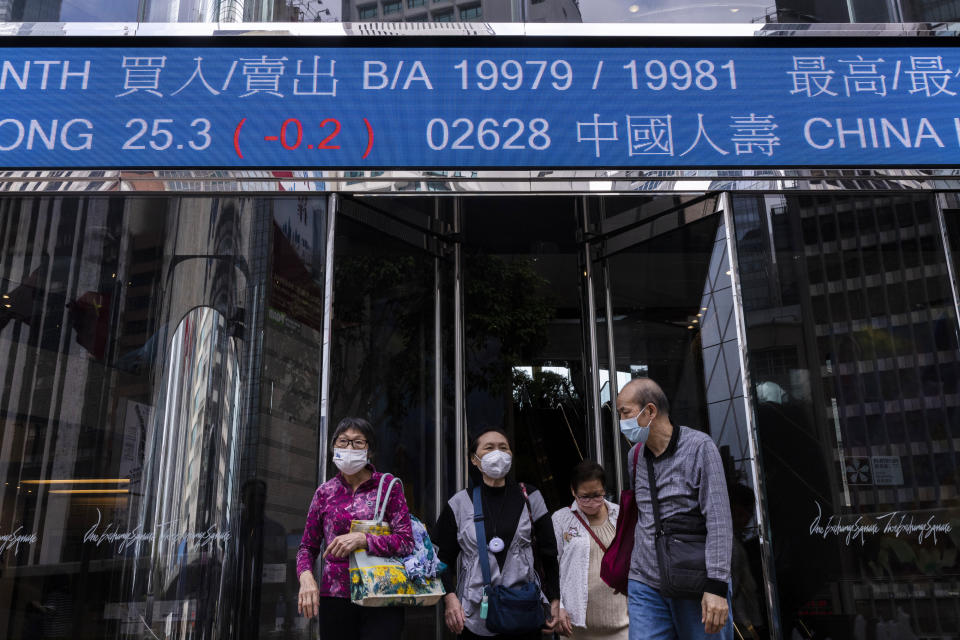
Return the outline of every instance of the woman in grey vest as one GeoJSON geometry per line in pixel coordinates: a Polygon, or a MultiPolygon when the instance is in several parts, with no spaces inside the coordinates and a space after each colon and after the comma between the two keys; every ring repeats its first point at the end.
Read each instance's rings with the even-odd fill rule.
{"type": "MultiPolygon", "coordinates": [[[[499,429],[489,429],[474,437],[468,452],[471,464],[479,471],[471,474],[474,486],[481,486],[484,519],[492,584],[515,586],[535,579],[533,538],[544,570],[540,587],[552,606],[545,630],[554,631],[559,611],[559,570],[556,545],[551,518],[540,492],[530,485],[521,485],[505,480],[512,461],[511,446],[505,433],[499,429]],[[529,499],[529,511],[523,492],[524,487],[529,499]]],[[[474,520],[474,507],[471,487],[455,494],[445,506],[438,520],[434,538],[440,559],[450,567],[458,567],[458,573],[449,570],[443,574],[445,615],[446,627],[464,639],[501,637],[490,632],[481,616],[481,602],[484,586],[474,520]]],[[[542,640],[541,631],[528,634],[503,636],[512,640],[542,640]]]]}

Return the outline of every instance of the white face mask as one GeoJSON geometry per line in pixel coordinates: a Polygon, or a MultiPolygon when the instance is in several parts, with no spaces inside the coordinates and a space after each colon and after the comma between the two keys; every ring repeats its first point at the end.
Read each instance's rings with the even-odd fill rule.
{"type": "Polygon", "coordinates": [[[502,478],[509,472],[512,462],[512,457],[509,453],[498,450],[489,452],[479,459],[481,471],[489,477],[496,479],[502,478]]]}
{"type": "Polygon", "coordinates": [[[333,458],[333,462],[341,472],[347,475],[354,475],[366,466],[368,459],[366,450],[356,450],[348,448],[334,448],[333,458]]]}

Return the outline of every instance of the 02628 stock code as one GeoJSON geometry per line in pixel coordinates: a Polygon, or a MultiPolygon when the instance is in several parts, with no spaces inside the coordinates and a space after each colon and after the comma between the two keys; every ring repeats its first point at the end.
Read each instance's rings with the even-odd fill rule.
{"type": "Polygon", "coordinates": [[[433,118],[426,124],[426,142],[433,151],[454,150],[469,150],[479,148],[486,151],[501,150],[522,150],[530,148],[536,150],[544,150],[550,147],[549,124],[545,118],[533,118],[526,122],[518,118],[511,117],[502,121],[492,118],[484,118],[475,123],[473,119],[462,117],[449,122],[442,118],[433,118]]]}

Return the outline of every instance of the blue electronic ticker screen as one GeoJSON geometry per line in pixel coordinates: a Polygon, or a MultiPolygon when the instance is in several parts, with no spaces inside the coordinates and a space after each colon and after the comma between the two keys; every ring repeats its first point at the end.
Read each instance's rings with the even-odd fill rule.
{"type": "Polygon", "coordinates": [[[873,43],[860,46],[720,47],[349,46],[214,46],[0,47],[0,168],[247,167],[302,168],[565,168],[654,168],[658,167],[747,168],[806,166],[960,166],[960,54],[945,46],[880,46],[873,43]]]}

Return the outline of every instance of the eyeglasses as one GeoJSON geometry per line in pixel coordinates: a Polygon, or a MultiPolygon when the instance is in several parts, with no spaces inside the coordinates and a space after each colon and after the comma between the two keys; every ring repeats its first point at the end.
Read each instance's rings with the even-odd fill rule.
{"type": "Polygon", "coordinates": [[[350,439],[343,437],[338,437],[333,444],[337,448],[347,448],[348,446],[353,449],[366,449],[368,444],[366,438],[360,438],[350,439]]]}
{"type": "Polygon", "coordinates": [[[585,503],[593,503],[604,500],[605,495],[601,493],[597,494],[583,495],[576,495],[577,502],[585,503]]]}

